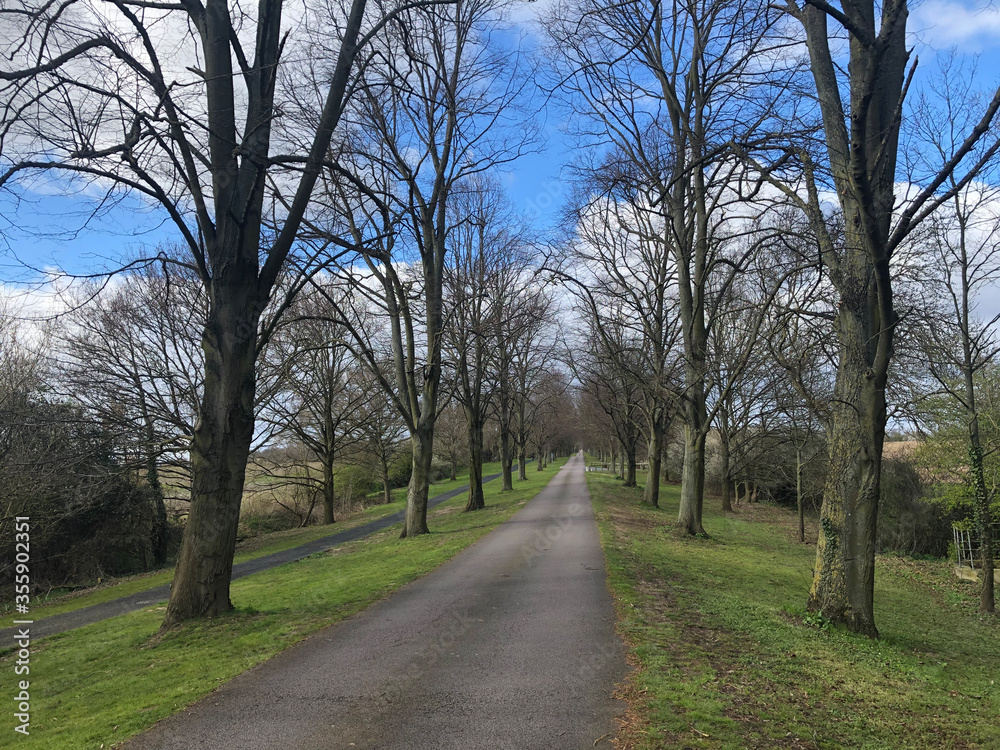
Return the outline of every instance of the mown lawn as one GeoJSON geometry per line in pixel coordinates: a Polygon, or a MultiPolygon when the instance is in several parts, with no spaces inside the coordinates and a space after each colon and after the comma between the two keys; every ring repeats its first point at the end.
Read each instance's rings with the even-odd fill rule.
{"type": "MultiPolygon", "coordinates": [[[[394,503],[370,506],[332,525],[316,525],[265,534],[245,540],[238,545],[234,561],[238,563],[275,553],[358,526],[402,510],[405,506],[400,501],[405,501],[405,489],[393,491],[394,503]]],[[[150,589],[171,582],[174,570],[172,565],[166,568],[137,575],[104,581],[94,587],[69,594],[33,598],[30,615],[36,621],[57,614],[72,611],[150,589]]],[[[454,481],[449,480],[432,484],[430,491],[431,498],[458,488],[468,483],[467,470],[454,481]]],[[[11,627],[16,616],[12,611],[12,602],[7,601],[0,608],[0,628],[11,627]]],[[[484,476],[500,472],[500,463],[486,463],[484,467],[484,476]]]]}
{"type": "MultiPolygon", "coordinates": [[[[456,497],[429,512],[431,534],[399,541],[397,527],[309,558],[233,582],[232,597],[237,611],[210,621],[186,626],[160,637],[157,633],[165,607],[150,608],[45,639],[34,644],[31,659],[31,735],[27,738],[12,732],[10,709],[0,739],[0,747],[38,748],[48,750],[94,750],[109,748],[200,698],[223,683],[314,632],[356,612],[443,563],[511,516],[546,485],[566,460],[561,458],[543,472],[530,472],[528,482],[515,483],[514,491],[501,494],[499,481],[485,485],[487,508],[473,513],[461,513],[466,497],[456,497]]],[[[13,655],[0,656],[0,674],[13,675],[13,655]]]]}
{"type": "Polygon", "coordinates": [[[641,489],[623,489],[611,476],[587,473],[609,566],[609,578],[635,671],[620,692],[630,703],[619,737],[620,748],[760,748],[918,750],[937,748],[1000,748],[1000,626],[997,619],[978,615],[975,585],[955,580],[947,561],[921,561],[881,556],[877,564],[876,615],[882,638],[871,641],[817,620],[804,612],[815,548],[795,542],[793,514],[782,509],[747,505],[723,516],[716,500],[707,499],[705,525],[709,540],[679,536],[673,529],[680,489],[667,486],[659,510],[641,504],[641,489]]]}

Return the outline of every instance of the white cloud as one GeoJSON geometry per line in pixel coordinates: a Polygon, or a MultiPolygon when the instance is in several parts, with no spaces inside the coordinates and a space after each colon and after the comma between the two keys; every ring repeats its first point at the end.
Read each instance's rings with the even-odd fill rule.
{"type": "Polygon", "coordinates": [[[959,0],[927,0],[913,11],[908,27],[911,34],[921,42],[935,48],[945,48],[960,44],[965,52],[980,52],[990,43],[1000,38],[1000,7],[977,0],[970,3],[959,0]]]}

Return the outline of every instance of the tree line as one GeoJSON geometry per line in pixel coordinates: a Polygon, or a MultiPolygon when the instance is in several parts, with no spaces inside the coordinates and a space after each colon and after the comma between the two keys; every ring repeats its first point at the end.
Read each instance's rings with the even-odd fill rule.
{"type": "MultiPolygon", "coordinates": [[[[722,502],[731,509],[735,469],[772,430],[767,423],[778,416],[794,449],[800,508],[803,465],[821,453],[825,465],[816,560],[808,608],[859,633],[877,637],[872,601],[886,427],[943,391],[961,405],[984,570],[993,570],[990,504],[977,417],[977,377],[995,356],[992,322],[975,316],[975,287],[990,283],[995,272],[991,184],[999,142],[992,128],[1000,102],[1000,90],[983,92],[954,54],[915,98],[907,97],[918,71],[906,41],[907,0],[833,4],[812,0],[774,4],[729,0],[663,3],[640,0],[611,5],[591,0],[566,0],[545,21],[552,66],[550,85],[587,151],[573,164],[576,189],[567,209],[567,235],[549,267],[573,289],[585,325],[575,366],[591,401],[592,422],[615,436],[626,484],[635,484],[638,444],[645,441],[648,470],[643,498],[657,505],[666,430],[673,424],[679,432],[681,495],[677,527],[702,536],[708,437],[718,435],[722,502]]],[[[992,575],[983,575],[982,610],[994,611],[992,575]]]]}

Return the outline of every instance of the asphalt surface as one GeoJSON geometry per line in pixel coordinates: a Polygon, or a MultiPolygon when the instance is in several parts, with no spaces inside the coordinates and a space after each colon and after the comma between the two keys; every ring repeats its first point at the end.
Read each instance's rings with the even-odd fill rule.
{"type": "MultiPolygon", "coordinates": [[[[60,633],[158,604],[169,599],[170,584],[164,584],[141,592],[38,620],[31,625],[32,640],[60,633]]],[[[296,561],[347,542],[358,540],[403,521],[405,513],[405,509],[364,524],[320,538],[298,546],[243,562],[235,565],[232,576],[233,580],[274,568],[287,563],[296,561]]],[[[456,489],[430,498],[428,502],[429,509],[468,491],[468,484],[456,489]]],[[[17,632],[16,628],[0,629],[0,648],[12,643],[17,632]]],[[[500,473],[483,477],[484,483],[500,477],[500,473]]]]}
{"type": "Polygon", "coordinates": [[[121,746],[127,750],[329,750],[342,748],[392,750],[569,750],[611,746],[615,716],[621,708],[611,693],[626,671],[622,644],[615,633],[612,602],[606,587],[604,560],[584,478],[582,456],[572,458],[541,493],[510,520],[436,570],[353,617],[324,630],[227,683],[207,697],[121,746]]]}

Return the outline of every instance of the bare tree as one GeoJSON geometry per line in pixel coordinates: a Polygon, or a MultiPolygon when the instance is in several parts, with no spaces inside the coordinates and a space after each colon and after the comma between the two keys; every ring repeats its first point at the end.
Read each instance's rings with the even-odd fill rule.
{"type": "MultiPolygon", "coordinates": [[[[939,162],[925,161],[907,177],[913,188],[896,212],[897,164],[905,98],[913,73],[906,47],[907,0],[865,0],[836,7],[821,0],[789,1],[785,10],[803,26],[825,138],[825,158],[817,161],[802,142],[785,154],[797,157],[802,169],[794,184],[773,180],[785,196],[803,209],[821,250],[819,254],[838,297],[835,326],[840,346],[834,397],[831,403],[830,464],[822,509],[815,572],[807,606],[832,621],[844,623],[853,631],[877,637],[873,611],[875,554],[881,462],[887,412],[886,389],[898,316],[894,305],[891,263],[895,252],[915,227],[969,183],[1000,146],[994,135],[987,137],[985,148],[976,147],[987,134],[1000,106],[1000,89],[954,149],[939,152],[939,162]],[[827,170],[842,213],[843,238],[833,235],[818,193],[827,170]],[[840,32],[850,36],[848,66],[837,65],[833,50],[840,32]]],[[[776,177],[775,166],[761,171],[776,177]]]]}
{"type": "Polygon", "coordinates": [[[569,417],[574,411],[570,396],[569,384],[565,374],[553,366],[538,380],[529,397],[530,409],[530,439],[535,449],[537,470],[542,472],[547,466],[553,449],[566,435],[569,417]]]}
{"type": "MultiPolygon", "coordinates": [[[[592,318],[593,310],[588,306],[582,306],[581,313],[584,323],[580,338],[580,354],[571,358],[572,369],[583,391],[589,395],[610,423],[611,430],[621,446],[624,486],[637,487],[637,450],[642,437],[641,425],[642,421],[642,370],[638,366],[623,368],[620,363],[629,361],[625,352],[626,342],[611,332],[616,329],[620,335],[625,326],[615,326],[608,318],[608,309],[603,310],[605,321],[600,323],[592,318]],[[607,351],[611,345],[615,347],[614,351],[607,351]]],[[[628,347],[632,353],[641,349],[641,345],[628,347]]]]}
{"type": "Polygon", "coordinates": [[[465,414],[461,405],[454,401],[449,400],[440,411],[436,423],[436,452],[439,457],[448,463],[450,471],[450,477],[453,482],[457,479],[458,467],[469,460],[468,428],[465,414]]]}
{"type": "Polygon", "coordinates": [[[492,409],[494,389],[489,381],[491,371],[489,366],[495,344],[493,323],[498,316],[508,314],[500,308],[510,300],[490,294],[504,289],[493,277],[511,272],[504,266],[515,263],[520,239],[512,230],[514,219],[497,184],[479,180],[467,184],[458,192],[452,205],[451,260],[445,267],[445,303],[448,310],[445,338],[455,377],[455,397],[464,410],[466,416],[470,475],[467,511],[482,509],[485,505],[483,490],[483,437],[484,427],[492,409]]]}
{"type": "MultiPolygon", "coordinates": [[[[676,402],[685,425],[685,449],[678,526],[693,534],[704,534],[701,518],[705,475],[705,444],[712,420],[708,403],[707,364],[712,311],[709,289],[719,289],[741,272],[745,259],[726,255],[733,229],[725,214],[740,200],[739,187],[747,177],[736,160],[727,155],[732,142],[752,142],[774,115],[773,92],[786,75],[782,67],[787,56],[775,53],[784,43],[776,36],[779,15],[771,4],[749,0],[662,3],[637,0],[609,5],[592,0],[575,0],[558,5],[547,24],[561,92],[581,120],[580,130],[585,142],[607,153],[597,171],[613,175],[612,185],[602,191],[615,201],[614,190],[627,193],[631,228],[663,259],[658,266],[669,270],[669,282],[647,270],[645,284],[672,285],[683,350],[684,383],[676,402]]],[[[650,462],[659,461],[660,447],[651,444],[650,462]]],[[[659,486],[651,470],[648,489],[659,486]]],[[[653,425],[664,423],[652,408],[653,425]]],[[[662,427],[651,433],[655,443],[662,427]]]]}
{"type": "Polygon", "coordinates": [[[19,516],[31,516],[32,592],[47,586],[76,585],[102,576],[128,574],[149,570],[157,561],[157,551],[162,552],[162,499],[136,478],[135,466],[121,464],[123,436],[118,424],[106,425],[96,415],[62,397],[54,386],[56,369],[48,355],[53,343],[46,326],[21,324],[14,315],[14,306],[0,299],[0,551],[4,561],[0,566],[0,581],[12,584],[15,571],[15,519],[19,516]]]}
{"type": "Polygon", "coordinates": [[[187,457],[203,389],[204,364],[199,342],[209,308],[201,284],[189,273],[176,273],[165,262],[122,275],[108,288],[95,281],[76,290],[77,302],[56,323],[54,341],[60,366],[53,369],[53,387],[71,402],[81,405],[109,431],[113,431],[122,453],[119,459],[122,465],[143,472],[157,507],[157,538],[154,545],[156,562],[164,563],[167,553],[167,499],[185,501],[189,498],[190,466],[187,457]]]}
{"type": "MultiPolygon", "coordinates": [[[[512,465],[516,454],[519,465],[519,480],[526,480],[525,465],[524,396],[525,390],[533,378],[532,361],[546,358],[545,334],[549,326],[553,307],[551,296],[533,275],[528,274],[519,260],[503,264],[488,280],[488,294],[494,299],[491,335],[495,345],[490,361],[491,383],[494,390],[502,469],[502,491],[513,490],[512,465]]],[[[514,257],[522,255],[526,250],[522,246],[514,257]]]]}
{"type": "Polygon", "coordinates": [[[3,110],[0,187],[14,188],[21,177],[40,172],[74,175],[106,190],[110,200],[125,190],[162,207],[194,260],[192,266],[207,291],[209,309],[201,340],[205,358],[205,378],[199,417],[191,443],[192,501],[164,625],[231,610],[230,581],[247,460],[254,431],[255,361],[270,327],[260,321],[296,240],[338,122],[359,51],[385,20],[365,21],[366,0],[356,0],[331,24],[339,44],[318,97],[319,116],[308,133],[294,122],[285,130],[277,85],[289,63],[285,54],[288,36],[282,29],[283,0],[263,0],[251,14],[221,0],[181,0],[175,3],[116,0],[98,8],[80,0],[59,4],[20,0],[0,10],[4,26],[3,110]],[[276,154],[278,142],[292,150],[276,154]]]}
{"type": "Polygon", "coordinates": [[[359,385],[369,397],[359,405],[358,426],[361,439],[360,452],[376,461],[383,490],[383,501],[387,504],[392,502],[390,470],[394,462],[406,449],[406,427],[393,405],[387,399],[370,396],[380,391],[381,387],[366,369],[357,374],[359,385]]]}
{"type": "Polygon", "coordinates": [[[378,48],[378,65],[369,67],[352,120],[356,132],[351,142],[351,170],[332,170],[330,180],[333,213],[347,223],[350,241],[363,252],[363,266],[341,268],[384,316],[393,366],[392,377],[384,377],[369,337],[359,330],[354,340],[358,356],[369,365],[411,431],[412,468],[402,537],[427,533],[427,503],[435,424],[440,405],[444,321],[443,278],[452,224],[447,210],[455,186],[518,156],[531,140],[526,120],[516,121],[523,92],[521,59],[498,47],[495,37],[503,30],[499,0],[468,0],[449,5],[407,10],[391,23],[378,48]]]}
{"type": "Polygon", "coordinates": [[[603,353],[620,376],[633,384],[641,396],[647,440],[648,473],[644,489],[644,501],[658,507],[664,438],[682,393],[677,376],[683,355],[676,348],[681,332],[676,293],[675,259],[663,240],[663,224],[656,212],[649,212],[643,191],[637,190],[635,181],[626,177],[627,164],[604,162],[594,182],[596,189],[573,212],[577,234],[573,249],[574,275],[564,276],[573,282],[570,287],[588,312],[589,336],[599,338],[590,345],[603,353]]]}
{"type": "Polygon", "coordinates": [[[994,544],[991,511],[991,497],[986,483],[984,443],[980,427],[980,371],[994,361],[1000,351],[996,338],[996,326],[1000,316],[983,320],[976,311],[983,291],[992,287],[1000,277],[1000,226],[994,212],[1000,193],[981,183],[957,193],[929,219],[927,229],[918,241],[932,257],[927,265],[930,296],[944,302],[927,304],[928,344],[925,348],[932,374],[944,392],[957,403],[962,411],[966,425],[970,479],[974,496],[973,505],[976,529],[980,539],[982,579],[980,612],[995,612],[994,581],[994,544]]]}
{"type": "MultiPolygon", "coordinates": [[[[305,460],[277,461],[272,457],[260,457],[254,463],[279,484],[304,486],[311,495],[322,497],[323,524],[335,523],[335,464],[361,440],[358,424],[360,406],[371,398],[357,378],[359,365],[344,342],[346,331],[327,316],[325,300],[318,293],[302,293],[287,312],[285,322],[276,330],[262,359],[262,376],[276,384],[260,419],[271,427],[270,440],[279,443],[291,442],[305,448],[305,460]],[[314,462],[319,464],[318,477],[313,468],[314,462]]],[[[311,515],[311,507],[302,520],[307,523],[311,515]]],[[[338,291],[327,288],[327,294],[336,295],[338,291]]]]}
{"type": "Polygon", "coordinates": [[[108,287],[97,281],[76,287],[76,302],[58,319],[55,336],[60,365],[56,374],[56,386],[67,398],[82,405],[106,425],[118,431],[123,445],[130,445],[134,456],[123,463],[143,466],[148,484],[158,494],[164,491],[161,480],[186,489],[191,478],[187,452],[197,419],[204,382],[204,359],[199,340],[208,314],[208,301],[199,280],[188,269],[159,262],[120,276],[108,287]]]}
{"type": "Polygon", "coordinates": [[[562,396],[562,391],[557,387],[545,387],[561,355],[561,347],[556,337],[553,300],[544,289],[528,287],[519,301],[527,306],[521,309],[523,317],[516,330],[518,335],[506,343],[512,348],[511,365],[511,377],[515,441],[518,460],[518,479],[526,481],[527,452],[532,436],[538,437],[537,429],[550,400],[562,396]]]}
{"type": "Polygon", "coordinates": [[[776,409],[776,391],[778,379],[762,346],[747,353],[745,338],[755,331],[760,338],[770,339],[771,332],[757,325],[758,301],[753,294],[745,296],[740,293],[743,285],[736,284],[728,288],[712,320],[707,361],[710,383],[723,385],[713,412],[719,441],[720,477],[723,511],[732,511],[732,486],[734,478],[739,475],[744,456],[754,453],[755,445],[770,436],[765,426],[776,409]]]}

